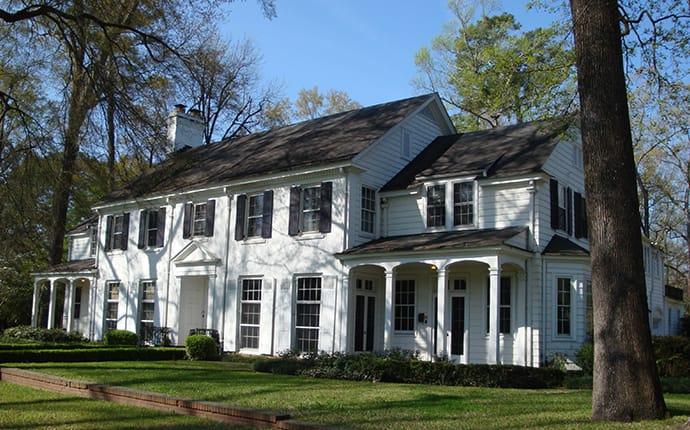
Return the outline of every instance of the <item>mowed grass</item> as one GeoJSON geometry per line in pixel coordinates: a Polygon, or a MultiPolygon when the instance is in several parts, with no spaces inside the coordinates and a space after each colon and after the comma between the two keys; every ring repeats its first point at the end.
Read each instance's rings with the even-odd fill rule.
{"type": "Polygon", "coordinates": [[[471,428],[494,429],[517,428],[541,428],[554,429],[577,428],[589,429],[630,428],[649,429],[674,428],[685,422],[690,414],[690,395],[666,395],[667,403],[674,417],[665,420],[628,424],[596,423],[589,421],[591,394],[590,390],[533,390],[499,389],[342,381],[257,373],[246,363],[181,362],[120,362],[23,364],[18,366],[65,377],[161,392],[180,397],[225,402],[231,405],[287,411],[299,420],[332,425],[345,428],[388,429],[452,429],[471,428]]]}
{"type": "Polygon", "coordinates": [[[228,429],[228,426],[197,418],[171,414],[139,408],[120,405],[110,402],[86,399],[29,388],[0,381],[0,429],[152,429],[228,429]]]}

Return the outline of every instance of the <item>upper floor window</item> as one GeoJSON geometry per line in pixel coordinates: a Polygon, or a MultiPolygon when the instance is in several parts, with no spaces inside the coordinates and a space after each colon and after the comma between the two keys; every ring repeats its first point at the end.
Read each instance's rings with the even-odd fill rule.
{"type": "Polygon", "coordinates": [[[560,229],[565,230],[567,213],[567,188],[562,185],[559,185],[558,194],[558,221],[560,229]]]}
{"type": "Polygon", "coordinates": [[[294,236],[303,233],[316,232],[327,233],[331,231],[331,221],[333,182],[323,182],[319,185],[314,185],[306,187],[292,186],[290,193],[290,209],[288,234],[294,236]]]}
{"type": "Polygon", "coordinates": [[[97,225],[92,225],[90,229],[90,254],[93,258],[96,255],[98,239],[98,230],[97,225]]]}
{"type": "Polygon", "coordinates": [[[263,210],[263,194],[250,195],[248,199],[247,216],[247,237],[254,237],[261,236],[262,232],[263,210]]]}
{"type": "Polygon", "coordinates": [[[445,226],[445,186],[441,185],[435,185],[427,187],[427,227],[441,227],[445,226]]]}
{"type": "Polygon", "coordinates": [[[361,231],[368,233],[374,233],[376,207],[375,190],[371,188],[363,186],[361,189],[361,231]]]}
{"type": "Polygon", "coordinates": [[[401,156],[406,159],[410,159],[411,157],[411,137],[410,133],[406,130],[402,129],[401,146],[401,156]]]}
{"type": "Polygon", "coordinates": [[[126,250],[128,242],[129,220],[129,213],[123,213],[125,214],[113,215],[109,215],[106,219],[106,250],[108,251],[116,249],[126,250]]]}
{"type": "Polygon", "coordinates": [[[193,236],[213,236],[214,228],[215,206],[215,199],[209,199],[208,201],[201,203],[189,203],[185,204],[184,211],[183,238],[189,238],[193,236]]]}
{"type": "Polygon", "coordinates": [[[570,336],[571,332],[571,278],[562,278],[558,277],[557,282],[556,320],[557,326],[557,335],[562,336],[570,336]]]}
{"type": "Polygon", "coordinates": [[[117,249],[121,248],[124,236],[124,215],[116,215],[113,220],[113,227],[112,242],[113,248],[117,249]]]}
{"type": "Polygon", "coordinates": [[[573,194],[571,188],[559,183],[556,179],[550,179],[550,203],[551,225],[552,229],[565,231],[570,235],[572,234],[573,220],[573,204],[572,200],[573,194]]]}
{"type": "Polygon", "coordinates": [[[142,210],[140,214],[139,236],[138,247],[142,249],[147,247],[151,248],[164,246],[163,245],[165,226],[165,208],[142,210]]]}
{"type": "Polygon", "coordinates": [[[320,186],[313,186],[302,189],[301,226],[301,231],[306,232],[319,231],[320,211],[320,186]]]}
{"type": "Polygon", "coordinates": [[[474,225],[474,186],[473,182],[462,182],[453,184],[453,195],[454,201],[453,218],[454,226],[459,226],[474,225]]]}

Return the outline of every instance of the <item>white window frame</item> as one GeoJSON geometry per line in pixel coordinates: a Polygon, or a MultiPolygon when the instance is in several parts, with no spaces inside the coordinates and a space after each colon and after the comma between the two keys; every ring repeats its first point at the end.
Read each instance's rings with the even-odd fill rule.
{"type": "Polygon", "coordinates": [[[205,236],[207,226],[206,225],[207,201],[202,203],[197,203],[193,204],[192,217],[192,229],[191,236],[205,236]],[[200,212],[203,206],[203,217],[197,217],[198,213],[200,212]],[[201,225],[203,227],[197,227],[201,225]]]}
{"type": "Polygon", "coordinates": [[[240,301],[239,310],[239,346],[241,350],[257,351],[260,347],[261,343],[261,317],[263,286],[263,278],[259,277],[245,277],[240,279],[240,290],[239,297],[240,301]],[[258,305],[258,322],[247,323],[243,322],[244,318],[244,305],[258,305]],[[245,346],[244,339],[243,328],[252,328],[257,330],[257,336],[246,336],[249,337],[256,338],[256,347],[250,346],[245,346]],[[255,294],[258,292],[258,298],[254,297],[245,299],[245,281],[249,284],[258,283],[258,290],[253,289],[251,292],[255,294]]]}
{"type": "Polygon", "coordinates": [[[360,201],[361,207],[361,215],[360,228],[362,232],[368,235],[374,235],[376,231],[376,209],[377,203],[376,192],[375,188],[365,185],[361,185],[361,197],[360,201]],[[365,217],[371,217],[371,231],[365,229],[365,217]],[[372,208],[365,207],[365,200],[371,202],[372,208]],[[371,199],[368,198],[367,193],[371,193],[371,199]]]}
{"type": "Polygon", "coordinates": [[[555,338],[560,339],[575,339],[575,310],[577,305],[576,302],[576,278],[571,274],[556,274],[553,278],[553,333],[555,338]],[[569,334],[563,334],[559,333],[559,306],[558,302],[559,296],[559,279],[569,279],[569,295],[570,301],[568,306],[569,308],[569,334]]]}
{"type": "Polygon", "coordinates": [[[412,157],[412,135],[410,131],[402,127],[401,132],[400,153],[402,158],[409,161],[412,157]]]}
{"type": "Polygon", "coordinates": [[[105,316],[104,333],[111,330],[117,329],[117,324],[119,317],[119,302],[120,294],[121,282],[117,280],[113,280],[111,281],[107,281],[105,287],[105,316]],[[110,317],[110,308],[114,303],[116,311],[115,319],[110,317]],[[117,296],[114,299],[111,295],[111,289],[112,285],[116,287],[117,296]],[[109,328],[108,326],[112,324],[115,327],[109,328]]]}
{"type": "Polygon", "coordinates": [[[424,192],[425,214],[425,225],[428,230],[442,230],[446,228],[448,221],[448,207],[447,203],[448,199],[448,192],[447,187],[445,183],[431,183],[429,184],[425,184],[424,192]],[[433,187],[437,187],[441,188],[444,194],[443,197],[443,220],[442,224],[438,225],[429,225],[429,190],[433,187]]]}
{"type": "Polygon", "coordinates": [[[453,228],[458,229],[468,229],[475,228],[478,222],[477,206],[478,192],[477,182],[473,180],[460,180],[450,182],[451,190],[451,195],[449,196],[450,202],[450,218],[453,228]],[[455,186],[457,185],[471,183],[472,185],[472,201],[468,204],[467,202],[459,203],[455,201],[455,186]],[[468,205],[472,207],[472,223],[466,224],[455,224],[455,210],[457,206],[466,206],[468,205]]]}
{"type": "Polygon", "coordinates": [[[300,205],[299,228],[300,233],[319,233],[320,218],[321,196],[321,184],[315,184],[313,185],[302,186],[300,192],[300,205]],[[315,209],[306,209],[304,204],[305,200],[305,192],[309,189],[316,189],[316,199],[319,203],[315,209]],[[316,213],[316,219],[315,228],[309,229],[305,228],[305,213],[316,213]]]}
{"type": "Polygon", "coordinates": [[[141,327],[142,323],[150,323],[153,327],[155,324],[156,302],[156,296],[157,284],[156,279],[146,279],[139,282],[139,290],[138,295],[139,303],[139,307],[137,311],[137,322],[136,329],[139,334],[141,334],[141,327]],[[152,319],[148,320],[143,319],[144,304],[153,304],[153,312],[152,319]],[[145,284],[153,284],[153,298],[145,298],[145,284]]]}
{"type": "Polygon", "coordinates": [[[294,286],[295,298],[294,302],[295,304],[295,317],[293,329],[294,337],[294,342],[293,342],[295,349],[303,353],[311,352],[307,350],[303,350],[299,344],[298,332],[301,330],[308,330],[312,332],[316,331],[316,347],[314,351],[315,352],[319,351],[321,336],[320,328],[321,320],[323,286],[323,277],[320,275],[299,275],[295,277],[295,288],[294,286]],[[308,325],[298,325],[299,305],[318,305],[318,325],[314,326],[308,325]],[[299,299],[299,285],[301,280],[305,280],[308,279],[318,279],[319,291],[319,299],[317,300],[310,299],[302,300],[299,299]]]}
{"type": "Polygon", "coordinates": [[[73,318],[76,319],[80,319],[81,317],[81,311],[82,297],[83,290],[82,286],[75,286],[74,288],[74,292],[75,298],[74,296],[73,318]]]}
{"type": "Polygon", "coordinates": [[[399,279],[394,279],[393,292],[393,324],[394,332],[400,334],[413,334],[416,330],[417,309],[416,306],[418,300],[417,287],[418,282],[415,278],[402,275],[399,279]],[[412,288],[413,300],[411,304],[407,303],[403,304],[398,303],[398,282],[412,282],[412,288]],[[398,309],[403,307],[412,309],[412,314],[411,318],[412,322],[412,329],[398,329],[396,324],[398,319],[397,317],[398,309]]]}
{"type": "Polygon", "coordinates": [[[122,239],[125,237],[124,232],[124,214],[113,215],[111,238],[110,239],[110,251],[116,251],[122,249],[122,241],[127,239],[122,239]],[[117,229],[118,223],[118,219],[120,222],[120,230],[117,229]],[[116,243],[116,238],[120,239],[116,243]]]}
{"type": "Polygon", "coordinates": [[[97,224],[90,226],[90,255],[91,257],[95,257],[97,252],[98,238],[98,224],[97,224]]]}
{"type": "MultiPolygon", "coordinates": [[[[501,296],[501,278],[508,278],[510,281],[510,303],[507,305],[499,303],[498,310],[497,308],[499,326],[497,327],[499,337],[512,336],[515,331],[516,325],[516,317],[515,313],[516,305],[515,301],[516,299],[517,278],[514,273],[510,272],[506,273],[502,273],[499,278],[499,300],[501,296]],[[510,311],[510,332],[504,333],[500,331],[500,312],[501,308],[508,308],[510,311]]],[[[486,277],[483,301],[483,307],[484,311],[483,320],[485,335],[488,339],[490,335],[490,308],[491,304],[490,287],[490,275],[486,277]]]]}
{"type": "Polygon", "coordinates": [[[585,307],[584,322],[584,331],[586,337],[593,337],[593,301],[592,282],[590,278],[585,278],[583,283],[584,293],[585,307]],[[590,334],[588,329],[588,313],[592,313],[589,317],[592,321],[592,331],[590,334]]]}
{"type": "Polygon", "coordinates": [[[567,232],[568,220],[568,212],[567,207],[568,203],[567,186],[558,182],[558,220],[559,230],[567,232]],[[561,212],[562,210],[564,215],[563,218],[565,222],[562,226],[560,222],[561,216],[561,212]]]}
{"type": "Polygon", "coordinates": [[[149,249],[157,247],[157,239],[159,219],[160,214],[159,209],[150,209],[146,210],[146,215],[144,221],[144,225],[139,227],[145,229],[145,237],[144,246],[149,249]],[[152,228],[150,224],[150,215],[155,212],[156,214],[156,222],[154,227],[152,228]],[[154,236],[153,244],[151,244],[150,235],[153,230],[157,233],[154,236]]]}
{"type": "Polygon", "coordinates": [[[256,193],[247,195],[246,209],[245,216],[245,238],[257,238],[262,237],[263,227],[263,193],[256,193]],[[260,210],[258,214],[251,215],[251,200],[254,198],[258,199],[259,203],[260,210]],[[259,229],[254,234],[250,234],[250,228],[251,220],[259,219],[259,229]]]}

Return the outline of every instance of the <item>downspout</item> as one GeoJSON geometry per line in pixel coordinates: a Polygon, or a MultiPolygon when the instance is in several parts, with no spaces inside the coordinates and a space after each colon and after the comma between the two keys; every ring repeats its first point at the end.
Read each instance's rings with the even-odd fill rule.
{"type": "Polygon", "coordinates": [[[166,200],[166,205],[170,206],[169,224],[168,237],[168,257],[167,268],[166,291],[166,301],[164,322],[163,327],[168,327],[169,301],[170,303],[169,294],[170,290],[171,268],[171,258],[173,239],[172,233],[173,233],[174,212],[175,208],[175,204],[173,203],[171,197],[166,200]]]}
{"type": "MultiPolygon", "coordinates": [[[[344,168],[341,168],[341,172],[345,173],[345,197],[343,229],[343,251],[348,249],[349,242],[348,237],[350,233],[348,228],[350,215],[349,210],[350,188],[349,190],[350,184],[349,175],[344,168]]],[[[342,308],[339,312],[341,318],[333,318],[333,331],[331,352],[335,352],[336,333],[338,333],[339,342],[337,343],[340,345],[340,340],[343,333],[343,321],[344,317],[342,308]],[[338,326],[338,321],[340,321],[340,331],[336,331],[336,327],[338,326]]],[[[338,292],[338,288],[335,288],[334,309],[338,309],[338,300],[339,296],[338,292]]],[[[344,271],[345,267],[341,260],[340,265],[342,274],[344,271]]],[[[342,276],[338,276],[334,282],[338,282],[338,278],[342,279],[342,276]]]]}
{"type": "MultiPolygon", "coordinates": [[[[230,239],[230,235],[232,200],[229,195],[227,187],[223,190],[228,200],[228,213],[226,233],[226,255],[224,271],[222,310],[221,333],[221,345],[224,345],[224,338],[226,317],[227,295],[227,284],[229,267],[230,239]]],[[[274,296],[276,286],[274,284],[274,296]]],[[[271,341],[273,346],[273,338],[271,341]]],[[[273,352],[271,347],[271,354],[273,352]]],[[[275,302],[274,307],[275,309],[275,302]]]]}
{"type": "MultiPolygon", "coordinates": [[[[525,285],[526,289],[525,296],[525,308],[526,316],[525,320],[529,321],[528,328],[529,335],[526,334],[526,340],[529,346],[525,345],[525,365],[533,366],[534,362],[533,347],[534,323],[534,317],[533,310],[531,306],[531,293],[529,271],[529,264],[525,260],[525,285]]],[[[530,228],[531,242],[529,245],[532,247],[534,260],[536,258],[537,248],[536,225],[536,192],[535,183],[532,179],[529,183],[529,188],[531,209],[530,218],[530,228]]]]}

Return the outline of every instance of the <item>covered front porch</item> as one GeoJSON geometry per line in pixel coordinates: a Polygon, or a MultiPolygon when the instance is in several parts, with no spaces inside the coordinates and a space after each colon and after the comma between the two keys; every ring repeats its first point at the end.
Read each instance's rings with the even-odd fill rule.
{"type": "Polygon", "coordinates": [[[34,287],[32,311],[32,326],[47,328],[60,328],[69,332],[76,331],[91,339],[94,332],[93,307],[95,288],[95,259],[73,261],[54,266],[45,271],[33,274],[34,282],[34,287]]]}
{"type": "Polygon", "coordinates": [[[531,349],[533,334],[530,322],[531,308],[528,280],[528,263],[531,253],[514,246],[506,246],[502,240],[500,244],[491,244],[474,248],[416,249],[390,249],[385,252],[361,252],[341,255],[341,259],[350,272],[344,281],[347,316],[342,326],[346,328],[344,349],[350,352],[401,350],[416,351],[422,359],[430,360],[442,357],[461,363],[474,363],[536,365],[531,349]]]}

